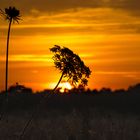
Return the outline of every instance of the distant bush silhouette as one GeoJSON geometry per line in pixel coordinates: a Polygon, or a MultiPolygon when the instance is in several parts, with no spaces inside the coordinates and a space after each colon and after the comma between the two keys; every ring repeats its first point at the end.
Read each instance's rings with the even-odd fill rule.
{"type": "Polygon", "coordinates": [[[13,85],[9,87],[8,92],[11,94],[9,95],[14,94],[32,94],[32,89],[30,88],[25,87],[24,85],[19,85],[21,84],[16,83],[16,85],[13,85]]]}
{"type": "Polygon", "coordinates": [[[140,84],[135,84],[137,85],[131,86],[128,88],[128,92],[140,93],[140,84]]]}

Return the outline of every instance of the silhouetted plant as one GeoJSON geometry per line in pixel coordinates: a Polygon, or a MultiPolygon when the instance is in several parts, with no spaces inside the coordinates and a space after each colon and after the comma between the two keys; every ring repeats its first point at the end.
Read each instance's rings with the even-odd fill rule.
{"type": "Polygon", "coordinates": [[[8,92],[11,94],[32,94],[33,93],[31,88],[28,88],[23,85],[21,85],[17,83],[16,84],[9,87],[8,92]]]}
{"type": "Polygon", "coordinates": [[[0,10],[0,14],[7,20],[8,20],[9,24],[7,38],[6,54],[6,76],[5,79],[6,77],[5,82],[5,90],[8,96],[8,54],[9,46],[10,32],[12,22],[17,22],[17,24],[20,19],[20,11],[18,10],[14,7],[8,7],[10,8],[5,8],[4,12],[1,8],[0,10]]]}
{"type": "MultiPolygon", "coordinates": [[[[61,48],[60,46],[56,45],[54,47],[50,48],[50,51],[54,53],[53,59],[54,61],[55,67],[59,69],[62,74],[57,84],[53,90],[51,91],[54,92],[56,90],[63,77],[67,77],[70,82],[75,85],[76,84],[80,81],[81,85],[86,86],[88,81],[87,79],[91,73],[89,67],[85,66],[84,62],[81,60],[79,56],[75,54],[69,49],[65,47],[61,48]]],[[[23,139],[22,138],[24,135],[25,131],[28,127],[32,121],[36,113],[36,109],[32,114],[31,118],[28,121],[25,125],[19,139],[23,139]]],[[[43,102],[40,101],[40,102],[37,106],[38,109],[39,105],[43,102]]],[[[49,97],[51,96],[46,96],[49,97]]],[[[49,95],[51,95],[50,93],[49,95]]]]}
{"type": "Polygon", "coordinates": [[[88,68],[90,67],[85,66],[84,62],[81,60],[79,56],[69,49],[65,47],[61,48],[60,46],[56,45],[54,47],[50,48],[50,51],[54,53],[54,54],[53,58],[54,62],[56,68],[59,69],[62,74],[55,88],[53,89],[55,90],[57,88],[63,77],[68,78],[68,81],[73,85],[75,85],[80,82],[80,84],[84,86],[87,85],[89,76],[91,73],[90,69],[88,68]]]}

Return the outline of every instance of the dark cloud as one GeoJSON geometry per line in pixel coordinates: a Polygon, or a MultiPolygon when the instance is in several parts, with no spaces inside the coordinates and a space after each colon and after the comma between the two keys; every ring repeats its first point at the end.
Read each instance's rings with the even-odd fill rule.
{"type": "Polygon", "coordinates": [[[111,1],[106,2],[105,6],[118,9],[124,10],[130,13],[135,15],[140,16],[140,1],[138,0],[115,0],[115,3],[114,0],[109,0],[111,1]]]}
{"type": "Polygon", "coordinates": [[[36,9],[43,12],[53,13],[54,12],[62,11],[70,9],[74,9],[76,10],[78,8],[97,8],[106,7],[120,9],[125,10],[129,12],[138,16],[140,16],[140,0],[39,0],[19,0],[21,1],[13,0],[0,0],[0,4],[1,8],[4,7],[6,7],[10,5],[13,5],[20,8],[22,12],[23,10],[25,14],[26,13],[27,13],[32,9],[36,9]]]}
{"type": "MultiPolygon", "coordinates": [[[[77,35],[85,33],[85,34],[89,34],[89,35],[93,33],[96,34],[128,34],[139,34],[140,32],[140,24],[136,24],[126,23],[126,24],[106,25],[102,24],[104,25],[96,26],[97,25],[81,27],[76,26],[70,27],[37,27],[32,27],[16,28],[12,27],[14,28],[14,33],[13,31],[12,36],[17,36],[16,39],[19,36],[33,36],[41,35],[50,36],[54,36],[54,33],[59,36],[60,35],[64,36],[63,35],[67,36],[72,35],[72,34],[77,35]]],[[[6,36],[7,34],[6,29],[0,28],[1,31],[5,33],[2,35],[6,36]]]]}
{"type": "Polygon", "coordinates": [[[21,0],[19,1],[15,0],[11,1],[7,0],[1,0],[0,3],[2,4],[0,4],[3,8],[3,6],[6,7],[10,5],[14,5],[20,8],[24,9],[25,12],[29,12],[32,9],[36,9],[42,11],[51,12],[55,12],[71,9],[83,8],[88,7],[97,8],[95,7],[100,7],[101,4],[100,3],[98,0],[69,0],[70,1],[62,0],[41,0],[43,1],[35,0],[21,0]]]}

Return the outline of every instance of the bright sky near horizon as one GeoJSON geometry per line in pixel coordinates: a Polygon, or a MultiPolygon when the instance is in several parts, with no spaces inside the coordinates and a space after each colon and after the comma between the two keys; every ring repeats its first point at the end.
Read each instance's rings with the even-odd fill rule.
{"type": "MultiPolygon", "coordinates": [[[[68,47],[80,56],[87,66],[91,67],[92,73],[90,77],[88,87],[92,89],[106,87],[114,89],[119,88],[126,88],[129,86],[140,82],[140,0],[114,0],[90,0],[72,0],[68,1],[64,0],[44,0],[40,1],[28,0],[19,0],[21,1],[13,0],[12,1],[6,0],[0,0],[0,10],[10,6],[14,6],[20,10],[22,18],[19,24],[12,24],[10,41],[9,52],[9,86],[17,82],[26,86],[31,87],[35,90],[42,90],[48,88],[53,88],[59,79],[60,75],[59,71],[55,68],[52,59],[52,53],[48,50],[55,45],[58,45],[68,47]]],[[[8,23],[1,16],[0,21],[0,91],[4,89],[5,83],[5,64],[6,42],[8,23]]]]}

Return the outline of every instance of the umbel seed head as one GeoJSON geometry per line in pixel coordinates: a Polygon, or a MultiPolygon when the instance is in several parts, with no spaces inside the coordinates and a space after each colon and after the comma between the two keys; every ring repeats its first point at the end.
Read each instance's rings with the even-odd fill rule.
{"type": "Polygon", "coordinates": [[[68,78],[68,81],[71,82],[72,85],[75,85],[80,82],[83,86],[87,85],[89,76],[90,76],[91,72],[91,71],[84,63],[78,55],[74,53],[70,49],[65,47],[61,47],[57,45],[56,45],[52,48],[50,48],[50,51],[54,53],[54,54],[53,58],[54,62],[56,68],[59,69],[60,72],[63,73],[64,77],[68,78]]]}
{"type": "Polygon", "coordinates": [[[5,19],[9,21],[13,21],[14,23],[14,21],[18,22],[20,19],[20,11],[14,7],[13,7],[9,6],[11,7],[5,8],[5,10],[1,10],[0,8],[0,13],[5,19]]]}

